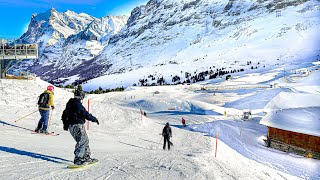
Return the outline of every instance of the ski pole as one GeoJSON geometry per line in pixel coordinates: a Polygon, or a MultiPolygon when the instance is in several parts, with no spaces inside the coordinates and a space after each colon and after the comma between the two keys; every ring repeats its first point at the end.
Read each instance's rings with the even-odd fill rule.
{"type": "Polygon", "coordinates": [[[52,116],[52,114],[53,110],[51,110],[50,116],[47,129],[49,129],[50,123],[52,116]]]}
{"type": "Polygon", "coordinates": [[[173,139],[171,135],[171,142],[170,140],[171,145],[170,143],[171,147],[172,149],[173,147],[173,142],[172,144],[173,139]]]}
{"type": "Polygon", "coordinates": [[[19,121],[31,115],[32,114],[33,114],[39,110],[37,110],[33,112],[20,118],[20,119],[13,121],[15,122],[19,121]]]}

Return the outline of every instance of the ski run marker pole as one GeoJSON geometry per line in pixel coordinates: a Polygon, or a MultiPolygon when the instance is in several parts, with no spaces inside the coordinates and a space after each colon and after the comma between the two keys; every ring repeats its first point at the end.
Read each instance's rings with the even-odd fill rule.
{"type": "MultiPolygon", "coordinates": [[[[88,99],[88,113],[90,110],[90,99],[88,99]]],[[[87,121],[87,130],[89,130],[89,121],[87,121]]]]}
{"type": "Polygon", "coordinates": [[[218,139],[218,132],[216,132],[216,142],[215,155],[215,159],[217,155],[218,139]]]}
{"type": "Polygon", "coordinates": [[[142,122],[142,110],[140,108],[141,120],[142,122]]]}
{"type": "Polygon", "coordinates": [[[38,110],[37,110],[33,112],[20,118],[20,119],[13,121],[15,122],[19,121],[31,115],[32,114],[36,113],[38,110]]]}

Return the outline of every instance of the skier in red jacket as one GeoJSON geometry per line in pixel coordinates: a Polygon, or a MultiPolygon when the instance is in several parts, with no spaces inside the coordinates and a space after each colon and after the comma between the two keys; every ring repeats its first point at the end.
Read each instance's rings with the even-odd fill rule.
{"type": "Polygon", "coordinates": [[[182,120],[181,121],[184,127],[186,127],[185,120],[182,116],[182,120]]]}

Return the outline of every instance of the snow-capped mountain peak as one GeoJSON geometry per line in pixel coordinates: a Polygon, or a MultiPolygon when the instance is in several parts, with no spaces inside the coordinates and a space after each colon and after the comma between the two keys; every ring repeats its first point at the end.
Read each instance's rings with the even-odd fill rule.
{"type": "MultiPolygon", "coordinates": [[[[249,61],[259,63],[261,67],[278,64],[298,61],[317,55],[319,37],[317,31],[319,27],[319,12],[316,7],[320,3],[316,0],[291,0],[287,1],[257,0],[223,0],[219,1],[211,0],[151,0],[146,4],[133,9],[130,17],[115,17],[109,16],[101,18],[95,18],[85,14],[75,14],[71,12],[60,13],[50,9],[49,23],[45,19],[40,21],[31,20],[28,31],[21,39],[40,43],[41,52],[40,65],[33,65],[32,70],[37,69],[37,74],[44,74],[45,79],[50,80],[73,77],[82,82],[103,75],[123,74],[134,71],[142,76],[152,75],[171,79],[176,74],[195,72],[209,67],[234,69],[244,65],[249,61]],[[304,56],[296,54],[302,49],[309,50],[304,56]],[[80,25],[75,23],[75,19],[81,22],[80,25]]],[[[132,80],[125,83],[131,85],[138,82],[138,79],[132,80]]],[[[49,17],[47,12],[38,16],[49,17]]],[[[243,67],[244,71],[251,67],[243,67]]],[[[128,80],[122,79],[123,82],[128,80]]]]}
{"type": "Polygon", "coordinates": [[[120,31],[127,21],[127,16],[110,16],[99,18],[94,17],[84,13],[77,14],[76,12],[68,10],[62,13],[59,12],[52,8],[45,12],[38,14],[33,14],[30,21],[27,32],[22,35],[20,39],[24,42],[33,43],[39,43],[39,51],[40,57],[39,61],[31,64],[30,70],[40,75],[44,75],[45,79],[58,78],[67,69],[70,71],[82,63],[91,59],[97,55],[109,41],[110,37],[120,31]],[[62,72],[53,74],[52,72],[62,72]]]}

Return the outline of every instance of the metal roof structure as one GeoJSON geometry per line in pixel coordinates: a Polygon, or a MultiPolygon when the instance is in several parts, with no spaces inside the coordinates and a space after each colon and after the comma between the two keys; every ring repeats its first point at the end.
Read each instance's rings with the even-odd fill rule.
{"type": "Polygon", "coordinates": [[[0,43],[0,60],[9,60],[28,59],[37,59],[38,57],[38,49],[37,44],[20,44],[11,46],[1,45],[0,43]]]}
{"type": "Polygon", "coordinates": [[[18,44],[14,41],[0,40],[0,78],[2,78],[6,76],[6,72],[7,72],[14,66],[21,61],[25,59],[38,59],[38,45],[36,44],[18,44]]]}

